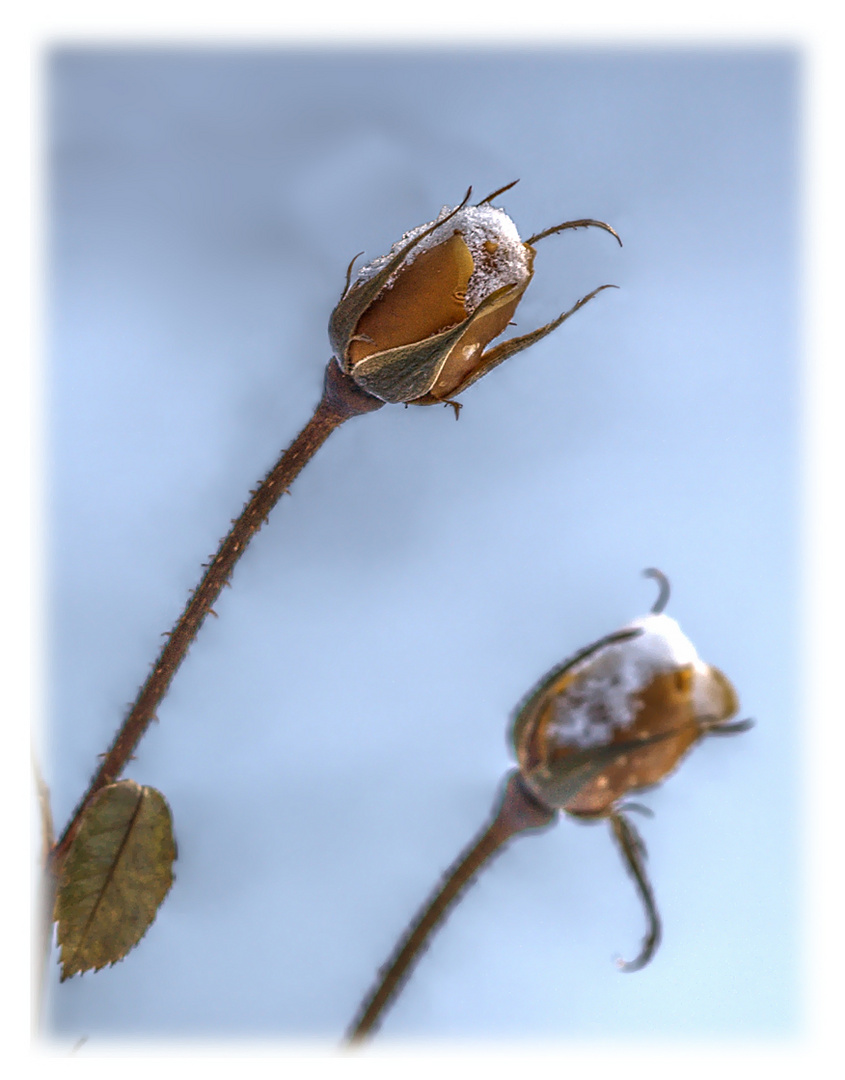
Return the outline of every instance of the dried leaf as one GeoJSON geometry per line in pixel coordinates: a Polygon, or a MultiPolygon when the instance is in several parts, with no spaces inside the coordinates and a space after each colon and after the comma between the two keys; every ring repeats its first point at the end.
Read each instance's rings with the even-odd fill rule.
{"type": "Polygon", "coordinates": [[[54,910],[61,952],[62,980],[80,972],[99,969],[120,960],[143,938],[173,881],[172,864],[176,856],[170,810],[160,791],[126,780],[105,787],[94,797],[84,813],[78,832],[61,869],[61,879],[54,910]]]}

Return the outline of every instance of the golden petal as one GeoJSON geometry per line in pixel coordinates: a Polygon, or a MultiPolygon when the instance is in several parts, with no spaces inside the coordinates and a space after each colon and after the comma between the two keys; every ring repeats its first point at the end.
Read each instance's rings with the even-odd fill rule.
{"type": "Polygon", "coordinates": [[[400,270],[394,283],[379,296],[362,315],[355,329],[355,336],[349,345],[348,358],[353,367],[367,356],[425,340],[465,320],[467,313],[464,302],[467,286],[474,267],[473,258],[461,234],[456,231],[450,238],[416,256],[412,262],[400,270]]]}
{"type": "MultiPolygon", "coordinates": [[[[664,733],[675,732],[671,737],[630,753],[626,762],[615,761],[602,773],[609,780],[606,787],[594,781],[586,786],[564,807],[568,812],[578,814],[595,814],[605,812],[629,791],[659,783],[677,766],[681,758],[703,734],[695,721],[692,696],[694,679],[691,664],[673,671],[657,675],[640,694],[640,707],[633,723],[615,733],[613,743],[664,733]]],[[[549,765],[552,769],[555,763],[550,759],[549,765]]],[[[556,759],[557,751],[549,756],[556,759]]]]}
{"type": "Polygon", "coordinates": [[[387,282],[409,256],[410,252],[436,230],[458,214],[468,201],[472,190],[470,186],[461,203],[444,217],[431,223],[412,239],[402,246],[371,276],[358,280],[350,286],[351,268],[348,272],[347,282],[341,299],[332,312],[329,321],[329,339],[339,364],[344,371],[349,373],[348,346],[362,315],[379,296],[386,286],[387,282]]]}
{"type": "Polygon", "coordinates": [[[437,380],[430,390],[431,396],[436,399],[448,399],[478,366],[484,348],[495,338],[504,332],[512,318],[527,286],[527,280],[524,285],[516,285],[509,287],[507,296],[503,297],[501,303],[483,310],[479,309],[478,319],[473,319],[464,334],[453,348],[437,380]]]}
{"type": "Polygon", "coordinates": [[[708,665],[704,673],[696,672],[696,698],[697,712],[699,717],[724,721],[737,713],[739,709],[739,701],[735,688],[720,669],[708,665]]]}

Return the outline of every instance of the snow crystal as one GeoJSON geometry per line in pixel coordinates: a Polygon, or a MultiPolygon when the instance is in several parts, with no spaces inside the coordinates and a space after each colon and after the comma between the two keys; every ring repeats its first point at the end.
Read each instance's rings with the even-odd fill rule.
{"type": "MultiPolygon", "coordinates": [[[[635,717],[636,697],[658,675],[692,663],[697,676],[705,674],[708,669],[700,660],[694,647],[673,618],[659,613],[636,620],[624,629],[642,629],[636,637],[604,646],[599,652],[589,655],[571,670],[579,676],[558,696],[549,735],[562,745],[587,748],[608,743],[615,730],[626,727],[635,717]]],[[[696,677],[695,685],[704,681],[696,677]]]]}
{"type": "MultiPolygon", "coordinates": [[[[410,265],[418,255],[450,238],[457,229],[468,246],[474,262],[474,269],[467,286],[466,309],[468,314],[472,313],[483,299],[499,288],[525,281],[529,273],[528,251],[520,238],[514,223],[503,210],[486,205],[464,207],[411,250],[402,266],[410,265]]],[[[428,222],[405,233],[386,255],[379,257],[359,270],[356,278],[361,281],[371,278],[408,243],[436,222],[428,222]]],[[[440,221],[450,213],[452,208],[444,206],[435,220],[440,221]]],[[[395,279],[398,270],[389,278],[385,287],[389,288],[395,279]]]]}

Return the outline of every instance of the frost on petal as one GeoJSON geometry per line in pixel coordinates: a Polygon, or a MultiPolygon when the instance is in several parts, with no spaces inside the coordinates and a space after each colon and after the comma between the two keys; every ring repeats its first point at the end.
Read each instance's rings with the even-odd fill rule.
{"type": "Polygon", "coordinates": [[[694,647],[674,620],[660,613],[636,620],[629,627],[640,629],[641,633],[626,641],[609,644],[571,669],[566,685],[556,697],[547,736],[553,744],[583,749],[604,744],[618,731],[632,724],[639,708],[640,696],[658,675],[669,673],[683,667],[692,666],[694,673],[704,669],[694,647]]]}
{"type": "MultiPolygon", "coordinates": [[[[505,212],[485,204],[461,209],[440,228],[435,229],[412,250],[403,264],[388,280],[386,287],[390,288],[398,275],[422,253],[433,248],[447,240],[457,231],[461,234],[472,256],[474,268],[467,286],[465,303],[467,314],[471,314],[485,297],[505,286],[526,282],[530,274],[530,251],[521,240],[515,225],[505,212]]],[[[370,279],[408,243],[452,211],[444,205],[435,222],[428,222],[409,231],[387,253],[360,269],[357,276],[358,281],[370,279]]]]}

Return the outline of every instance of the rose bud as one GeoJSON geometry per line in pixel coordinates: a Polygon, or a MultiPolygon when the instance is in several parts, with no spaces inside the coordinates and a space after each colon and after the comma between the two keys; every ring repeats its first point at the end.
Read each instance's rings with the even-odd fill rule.
{"type": "Polygon", "coordinates": [[[457,208],[444,207],[436,220],[411,230],[385,255],[362,267],[351,283],[352,263],[348,270],[346,288],[329,321],[329,337],[340,367],[366,392],[386,402],[424,404],[445,403],[459,407],[452,399],[498,364],[547,335],[606,286],[601,286],[552,322],[531,333],[504,342],[486,352],[485,348],[507,328],[533,275],[534,242],[554,233],[581,226],[600,226],[622,241],[608,225],[591,219],[567,222],[522,241],[512,220],[503,211],[490,205],[491,200],[514,185],[509,184],[472,207],[467,205],[471,189],[457,208]]]}
{"type": "MultiPolygon", "coordinates": [[[[739,708],[734,687],[720,670],[703,662],[675,620],[662,613],[670,592],[667,579],[658,571],[649,570],[644,573],[660,580],[661,593],[651,613],[593,644],[546,674],[517,709],[511,731],[522,780],[541,804],[583,818],[607,818],[643,900],[649,919],[649,933],[638,959],[622,967],[629,971],[643,966],[655,952],[660,936],[659,920],[643,862],[645,848],[632,823],[620,812],[626,808],[622,801],[628,793],[657,784],[673,771],[690,748],[708,734],[734,734],[748,729],[750,721],[728,722],[739,708]]],[[[628,809],[646,809],[629,803],[628,809]]]]}
{"type": "Polygon", "coordinates": [[[737,693],[719,670],[702,662],[676,622],[662,613],[669,596],[669,584],[662,572],[651,569],[644,572],[660,581],[660,593],[651,613],[589,647],[548,673],[517,709],[512,734],[520,768],[508,772],[487,824],[447,871],[430,898],[409,925],[350,1026],[347,1038],[355,1044],[371,1034],[450,910],[479,871],[515,837],[544,830],[558,818],[561,809],[582,819],[607,818],[647,913],[648,930],[636,960],[618,963],[625,972],[640,969],[652,958],[660,939],[660,920],[645,869],[645,846],[624,810],[650,812],[644,807],[620,801],[631,790],[657,783],[676,766],[683,754],[705,734],[726,734],[747,730],[751,721],[728,722],[738,709],[737,693]]]}

